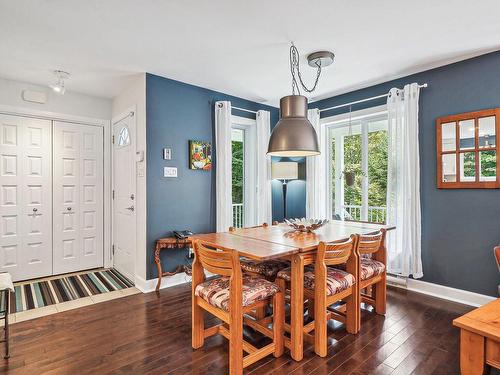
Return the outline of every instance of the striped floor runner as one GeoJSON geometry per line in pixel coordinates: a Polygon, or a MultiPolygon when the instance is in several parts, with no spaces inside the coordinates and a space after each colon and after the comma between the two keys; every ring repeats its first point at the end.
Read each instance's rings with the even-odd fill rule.
{"type": "MultiPolygon", "coordinates": [[[[55,279],[38,281],[19,285],[15,285],[15,293],[11,293],[10,306],[11,313],[34,309],[40,307],[46,306],[90,296],[128,288],[134,286],[133,283],[114,269],[109,269],[68,276],[64,276],[55,279]]],[[[1,298],[0,311],[4,311],[4,298],[1,298]]]]}

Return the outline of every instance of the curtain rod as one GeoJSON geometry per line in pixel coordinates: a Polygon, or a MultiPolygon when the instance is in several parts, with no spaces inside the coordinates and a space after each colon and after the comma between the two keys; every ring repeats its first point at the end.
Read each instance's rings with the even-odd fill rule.
{"type": "Polygon", "coordinates": [[[246,112],[250,113],[257,114],[257,111],[254,111],[246,109],[233,106],[230,108],[237,110],[246,112]]]}
{"type": "MultiPolygon", "coordinates": [[[[380,95],[360,100],[347,103],[327,108],[321,109],[319,111],[320,113],[324,111],[327,111],[353,105],[373,100],[383,98],[388,96],[390,94],[386,94],[380,95]]],[[[425,83],[417,87],[421,88],[427,88],[429,84],[425,83]]]]}

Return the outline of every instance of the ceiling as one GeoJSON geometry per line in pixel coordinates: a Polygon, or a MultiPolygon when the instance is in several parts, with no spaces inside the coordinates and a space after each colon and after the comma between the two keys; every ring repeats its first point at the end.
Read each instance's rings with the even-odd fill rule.
{"type": "Polygon", "coordinates": [[[108,98],[115,97],[128,83],[131,76],[143,72],[148,72],[275,106],[280,97],[291,93],[289,66],[289,44],[293,40],[301,53],[303,76],[310,85],[316,72],[305,63],[305,55],[316,50],[332,50],[336,55],[336,62],[324,70],[317,90],[310,99],[315,100],[367,86],[488,52],[500,49],[500,2],[496,0],[469,1],[433,0],[410,1],[392,0],[383,1],[295,0],[252,1],[222,0],[203,1],[197,0],[38,0],[0,0],[0,77],[45,85],[54,81],[52,70],[61,69],[71,73],[66,90],[108,98]]]}

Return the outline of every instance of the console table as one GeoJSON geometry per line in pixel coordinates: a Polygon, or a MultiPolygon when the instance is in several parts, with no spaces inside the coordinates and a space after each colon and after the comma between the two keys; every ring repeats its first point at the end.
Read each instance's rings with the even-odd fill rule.
{"type": "Polygon", "coordinates": [[[487,365],[500,369],[500,299],[497,299],[466,314],[454,320],[453,324],[461,329],[460,338],[460,366],[462,375],[486,374],[487,365]]]}
{"type": "Polygon", "coordinates": [[[178,239],[174,237],[169,237],[167,238],[162,238],[157,240],[154,252],[154,257],[158,272],[158,282],[156,287],[156,291],[159,291],[161,284],[161,280],[163,276],[171,276],[180,273],[185,272],[187,275],[191,275],[191,268],[185,265],[178,265],[174,272],[162,272],[162,268],[160,256],[161,251],[165,249],[175,249],[189,247],[191,246],[191,240],[188,238],[182,239],[178,239]]]}

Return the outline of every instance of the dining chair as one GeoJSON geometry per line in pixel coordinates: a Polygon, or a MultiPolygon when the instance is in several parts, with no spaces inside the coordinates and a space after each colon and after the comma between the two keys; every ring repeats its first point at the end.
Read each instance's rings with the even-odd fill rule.
{"type": "MultiPolygon", "coordinates": [[[[316,255],[314,267],[305,268],[304,277],[304,298],[314,302],[314,320],[303,326],[305,339],[314,342],[315,352],[322,357],[327,356],[327,344],[328,340],[327,327],[328,320],[334,319],[345,323],[347,332],[354,334],[358,333],[358,323],[359,303],[356,283],[358,268],[358,261],[355,249],[358,236],[353,234],[348,240],[337,241],[329,243],[320,242],[316,255]],[[345,313],[331,306],[340,301],[346,302],[345,313]],[[342,270],[332,266],[346,263],[346,270],[342,270]],[[314,335],[310,334],[314,330],[314,335]]],[[[291,269],[279,271],[277,281],[281,290],[289,289],[291,278],[291,269]]]]}
{"type": "MultiPolygon", "coordinates": [[[[386,246],[385,248],[386,232],[385,228],[372,233],[360,236],[357,246],[358,260],[358,269],[359,281],[357,282],[360,303],[368,304],[374,307],[376,313],[381,315],[385,314],[386,310],[386,246]],[[362,293],[364,289],[368,293],[362,293]]],[[[361,314],[359,311],[358,318],[358,325],[361,326],[361,314]]]]}
{"type": "MultiPolygon", "coordinates": [[[[497,265],[497,266],[500,272],[500,246],[496,246],[494,249],[494,253],[497,265]]],[[[498,287],[498,293],[500,296],[500,284],[498,287]]]]}
{"type": "Polygon", "coordinates": [[[244,368],[273,353],[275,357],[281,356],[284,350],[283,341],[284,308],[283,293],[276,284],[262,278],[242,274],[239,256],[236,251],[198,240],[194,244],[195,258],[193,264],[192,297],[192,347],[196,349],[202,347],[206,338],[216,334],[220,334],[229,340],[229,366],[230,374],[238,375],[242,374],[244,368]],[[272,342],[259,349],[243,339],[244,316],[259,307],[266,306],[272,303],[273,308],[272,325],[272,342]],[[205,329],[204,324],[204,315],[205,311],[222,320],[221,324],[205,329]],[[205,281],[204,270],[220,276],[205,281]],[[243,351],[248,353],[244,358],[243,351]]]}
{"type": "MultiPolygon", "coordinates": [[[[278,272],[283,269],[290,266],[290,263],[287,261],[278,259],[274,260],[261,261],[244,258],[240,259],[241,266],[244,272],[251,275],[260,276],[264,277],[270,281],[274,281],[276,278],[278,272]]],[[[262,225],[250,227],[248,228],[266,228],[269,226],[267,223],[263,223],[262,225]]],[[[235,232],[236,228],[230,226],[229,231],[231,232],[235,232]]],[[[272,223],[273,226],[279,224],[276,221],[272,223]]]]}

